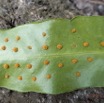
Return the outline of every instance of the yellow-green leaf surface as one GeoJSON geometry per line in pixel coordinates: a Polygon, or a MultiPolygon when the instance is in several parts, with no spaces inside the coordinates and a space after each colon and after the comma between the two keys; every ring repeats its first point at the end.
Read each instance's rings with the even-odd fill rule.
{"type": "Polygon", "coordinates": [[[56,19],[46,20],[46,21],[27,24],[10,29],[6,30],[1,30],[0,33],[0,86],[3,87],[13,90],[19,91],[22,92],[27,92],[31,91],[35,92],[51,94],[57,94],[61,93],[68,92],[81,88],[88,87],[104,87],[104,16],[96,16],[88,17],[84,16],[80,16],[71,20],[65,19],[56,19]]]}

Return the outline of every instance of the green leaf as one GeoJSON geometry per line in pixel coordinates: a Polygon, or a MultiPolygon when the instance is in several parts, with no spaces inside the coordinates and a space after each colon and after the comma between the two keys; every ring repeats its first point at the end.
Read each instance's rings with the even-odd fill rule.
{"type": "Polygon", "coordinates": [[[42,22],[38,22],[24,25],[11,29],[7,30],[1,30],[0,33],[0,86],[3,87],[13,90],[19,91],[22,92],[27,92],[32,91],[41,93],[56,94],[67,92],[69,92],[80,88],[89,87],[104,87],[104,16],[96,16],[88,17],[84,16],[80,16],[71,20],[65,19],[55,19],[47,20],[42,22]]]}

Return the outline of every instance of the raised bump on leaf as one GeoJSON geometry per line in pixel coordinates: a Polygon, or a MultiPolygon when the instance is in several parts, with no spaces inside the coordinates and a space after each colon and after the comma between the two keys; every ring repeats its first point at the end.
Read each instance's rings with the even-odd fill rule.
{"type": "Polygon", "coordinates": [[[64,66],[63,63],[59,63],[58,66],[60,68],[62,68],[64,66]]]}
{"type": "Polygon", "coordinates": [[[8,79],[10,76],[11,75],[5,74],[5,78],[8,79]]]}
{"type": "Polygon", "coordinates": [[[20,36],[16,36],[16,40],[18,41],[22,38],[20,36]]]}
{"type": "Polygon", "coordinates": [[[18,48],[16,47],[15,46],[12,50],[15,52],[18,52],[18,48]]]}
{"type": "Polygon", "coordinates": [[[31,49],[32,49],[32,46],[29,46],[26,48],[31,49]]]}
{"type": "Polygon", "coordinates": [[[23,79],[22,76],[18,76],[18,80],[22,80],[23,79]]]}
{"type": "Polygon", "coordinates": [[[57,47],[58,49],[62,49],[63,48],[62,44],[58,44],[57,47]]]}
{"type": "Polygon", "coordinates": [[[100,45],[103,46],[104,46],[104,41],[100,42],[100,45]]]}
{"type": "Polygon", "coordinates": [[[20,65],[21,64],[17,63],[13,66],[16,68],[20,67],[20,65]]]}
{"type": "Polygon", "coordinates": [[[47,45],[43,45],[42,48],[42,49],[47,50],[49,47],[47,45]]]}
{"type": "Polygon", "coordinates": [[[76,72],[76,76],[79,77],[81,76],[81,74],[78,70],[78,72],[76,72]]]}
{"type": "Polygon", "coordinates": [[[48,65],[50,62],[48,60],[44,60],[44,65],[48,65]]]}
{"type": "Polygon", "coordinates": [[[28,64],[25,66],[29,69],[33,68],[32,67],[32,64],[28,64]]]}
{"type": "Polygon", "coordinates": [[[36,81],[38,79],[36,77],[32,77],[32,81],[36,81]]]}
{"type": "Polygon", "coordinates": [[[84,42],[83,45],[84,47],[88,47],[89,45],[89,43],[88,42],[84,42]]]}
{"type": "Polygon", "coordinates": [[[5,69],[9,69],[9,64],[4,64],[3,67],[5,69]]]}
{"type": "Polygon", "coordinates": [[[5,38],[4,41],[7,42],[10,40],[7,38],[5,38]]]}
{"type": "Polygon", "coordinates": [[[42,36],[45,37],[46,35],[45,31],[44,33],[43,31],[42,36]]]}
{"type": "Polygon", "coordinates": [[[6,50],[6,46],[1,46],[2,51],[3,50],[6,50]]]}
{"type": "Polygon", "coordinates": [[[74,28],[70,31],[73,33],[77,32],[76,31],[76,29],[74,28]]]}
{"type": "Polygon", "coordinates": [[[74,64],[75,64],[79,61],[77,59],[73,59],[70,61],[74,64]]]}
{"type": "Polygon", "coordinates": [[[46,77],[48,79],[52,78],[51,77],[51,74],[47,74],[46,77]]]}
{"type": "Polygon", "coordinates": [[[93,60],[93,58],[92,57],[88,57],[87,60],[88,62],[92,62],[93,60]]]}

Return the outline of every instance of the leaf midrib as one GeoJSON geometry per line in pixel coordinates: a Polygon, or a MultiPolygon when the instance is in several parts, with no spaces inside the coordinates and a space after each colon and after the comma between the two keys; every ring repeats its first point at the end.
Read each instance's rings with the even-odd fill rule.
{"type": "MultiPolygon", "coordinates": [[[[94,54],[92,55],[99,54],[104,54],[104,52],[98,52],[100,51],[95,52],[94,51],[90,52],[83,52],[85,53],[81,52],[68,53],[56,54],[57,53],[51,54],[47,54],[43,55],[45,54],[35,56],[35,58],[39,58],[50,57],[57,57],[66,56],[79,55],[87,55],[88,54],[89,55],[94,54]]],[[[33,58],[34,58],[34,57],[33,56],[33,58]]]]}

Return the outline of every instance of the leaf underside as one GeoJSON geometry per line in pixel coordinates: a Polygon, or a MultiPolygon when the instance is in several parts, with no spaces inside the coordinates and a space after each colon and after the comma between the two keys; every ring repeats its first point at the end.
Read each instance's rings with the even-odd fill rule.
{"type": "Polygon", "coordinates": [[[12,29],[6,30],[1,30],[0,33],[0,86],[3,87],[21,92],[27,92],[32,91],[41,93],[54,94],[58,94],[66,92],[69,92],[80,88],[89,87],[104,87],[104,16],[96,16],[88,17],[84,16],[80,16],[71,20],[65,19],[54,19],[48,20],[41,22],[33,23],[20,26],[17,27],[12,29]]]}

